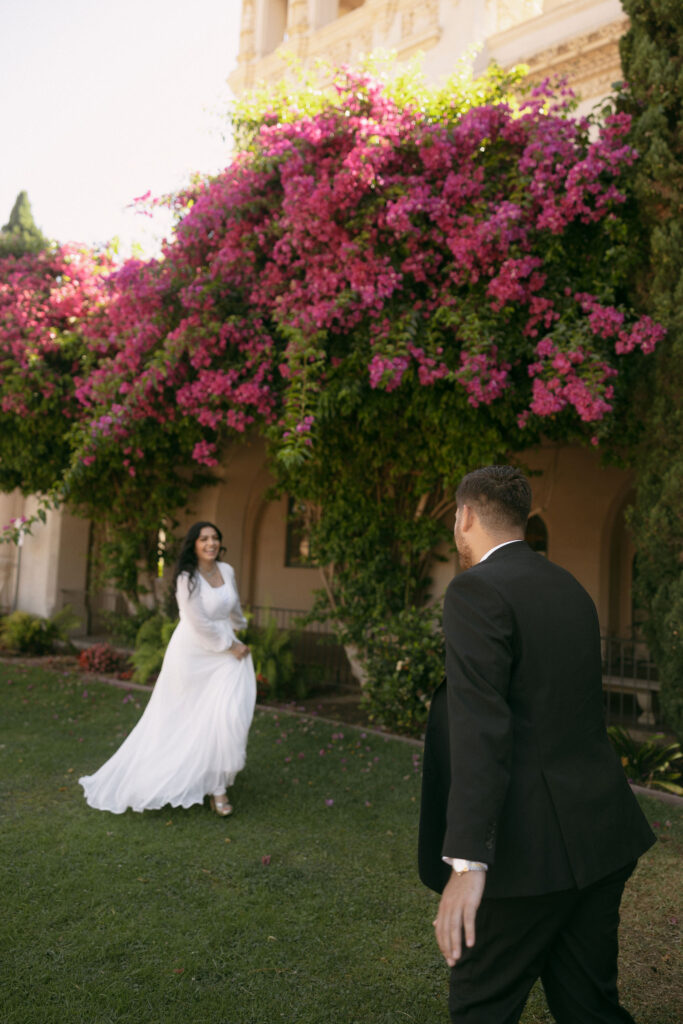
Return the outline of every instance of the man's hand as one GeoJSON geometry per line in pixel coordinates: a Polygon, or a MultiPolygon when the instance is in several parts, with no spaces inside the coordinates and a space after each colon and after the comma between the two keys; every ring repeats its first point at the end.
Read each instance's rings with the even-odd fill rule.
{"type": "Polygon", "coordinates": [[[486,871],[471,871],[459,875],[453,872],[442,894],[437,917],[434,922],[436,939],[440,949],[449,966],[454,966],[461,956],[463,931],[466,947],[473,947],[475,943],[475,921],[477,910],[482,898],[486,881],[486,871]]]}

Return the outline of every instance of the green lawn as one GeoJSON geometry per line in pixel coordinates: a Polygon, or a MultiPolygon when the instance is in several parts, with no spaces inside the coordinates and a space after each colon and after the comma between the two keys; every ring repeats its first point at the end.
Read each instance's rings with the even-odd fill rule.
{"type": "MultiPolygon", "coordinates": [[[[224,821],[202,807],[116,816],[88,809],[76,778],[97,768],[137,720],[146,696],[83,680],[71,672],[0,663],[0,758],[2,899],[0,941],[1,1024],[316,1024],[445,1023],[448,974],[435,946],[431,925],[437,901],[416,879],[415,854],[420,775],[420,749],[403,742],[284,714],[258,713],[251,733],[247,765],[232,792],[236,815],[224,821]]],[[[683,1017],[676,993],[680,967],[677,950],[683,811],[649,799],[643,806],[663,840],[642,862],[629,888],[624,909],[622,981],[624,1000],[641,1024],[677,1024],[683,1017]]],[[[541,992],[535,992],[523,1019],[526,1024],[550,1021],[541,992]]]]}

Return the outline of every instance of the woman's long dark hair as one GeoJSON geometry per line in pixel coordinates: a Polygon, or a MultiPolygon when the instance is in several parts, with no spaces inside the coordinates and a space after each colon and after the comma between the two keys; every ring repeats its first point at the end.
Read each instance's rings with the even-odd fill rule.
{"type": "Polygon", "coordinates": [[[198,561],[195,546],[197,540],[203,528],[210,527],[216,532],[220,543],[219,556],[224,549],[222,542],[222,534],[218,527],[210,521],[199,521],[191,526],[182,544],[175,567],[171,593],[175,595],[178,577],[182,572],[187,572],[189,576],[189,593],[191,594],[195,588],[197,580],[198,561]]]}

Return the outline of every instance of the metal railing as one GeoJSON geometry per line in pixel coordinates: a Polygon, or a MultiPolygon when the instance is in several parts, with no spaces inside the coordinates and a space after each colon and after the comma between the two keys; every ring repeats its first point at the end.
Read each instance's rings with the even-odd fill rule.
{"type": "Polygon", "coordinates": [[[261,629],[274,619],[278,629],[285,629],[291,632],[295,663],[305,671],[311,680],[314,692],[337,691],[356,689],[358,685],[354,678],[344,649],[335,636],[329,623],[323,622],[302,623],[308,613],[304,610],[258,606],[253,606],[247,610],[251,617],[251,625],[261,629]]]}
{"type": "MultiPolygon", "coordinates": [[[[651,730],[661,726],[658,695],[659,691],[658,672],[647,647],[642,641],[604,635],[601,639],[603,684],[606,720],[608,724],[651,730]]],[[[336,640],[328,623],[311,622],[302,626],[301,621],[307,613],[302,610],[256,606],[250,609],[254,626],[263,627],[270,619],[275,619],[277,627],[292,631],[297,663],[317,668],[320,674],[320,689],[347,689],[357,687],[342,645],[336,640]]]]}

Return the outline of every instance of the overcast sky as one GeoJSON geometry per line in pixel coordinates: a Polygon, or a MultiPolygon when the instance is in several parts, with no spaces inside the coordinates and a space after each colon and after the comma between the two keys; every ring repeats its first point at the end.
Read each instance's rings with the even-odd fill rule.
{"type": "Polygon", "coordinates": [[[150,252],[163,227],[125,209],[132,199],[150,190],[157,195],[183,186],[193,171],[216,172],[229,161],[229,144],[220,137],[225,131],[224,113],[232,96],[225,79],[235,67],[239,35],[240,0],[0,0],[0,227],[6,222],[17,193],[27,190],[37,224],[50,239],[100,244],[119,234],[125,254],[136,240],[150,252]]]}

